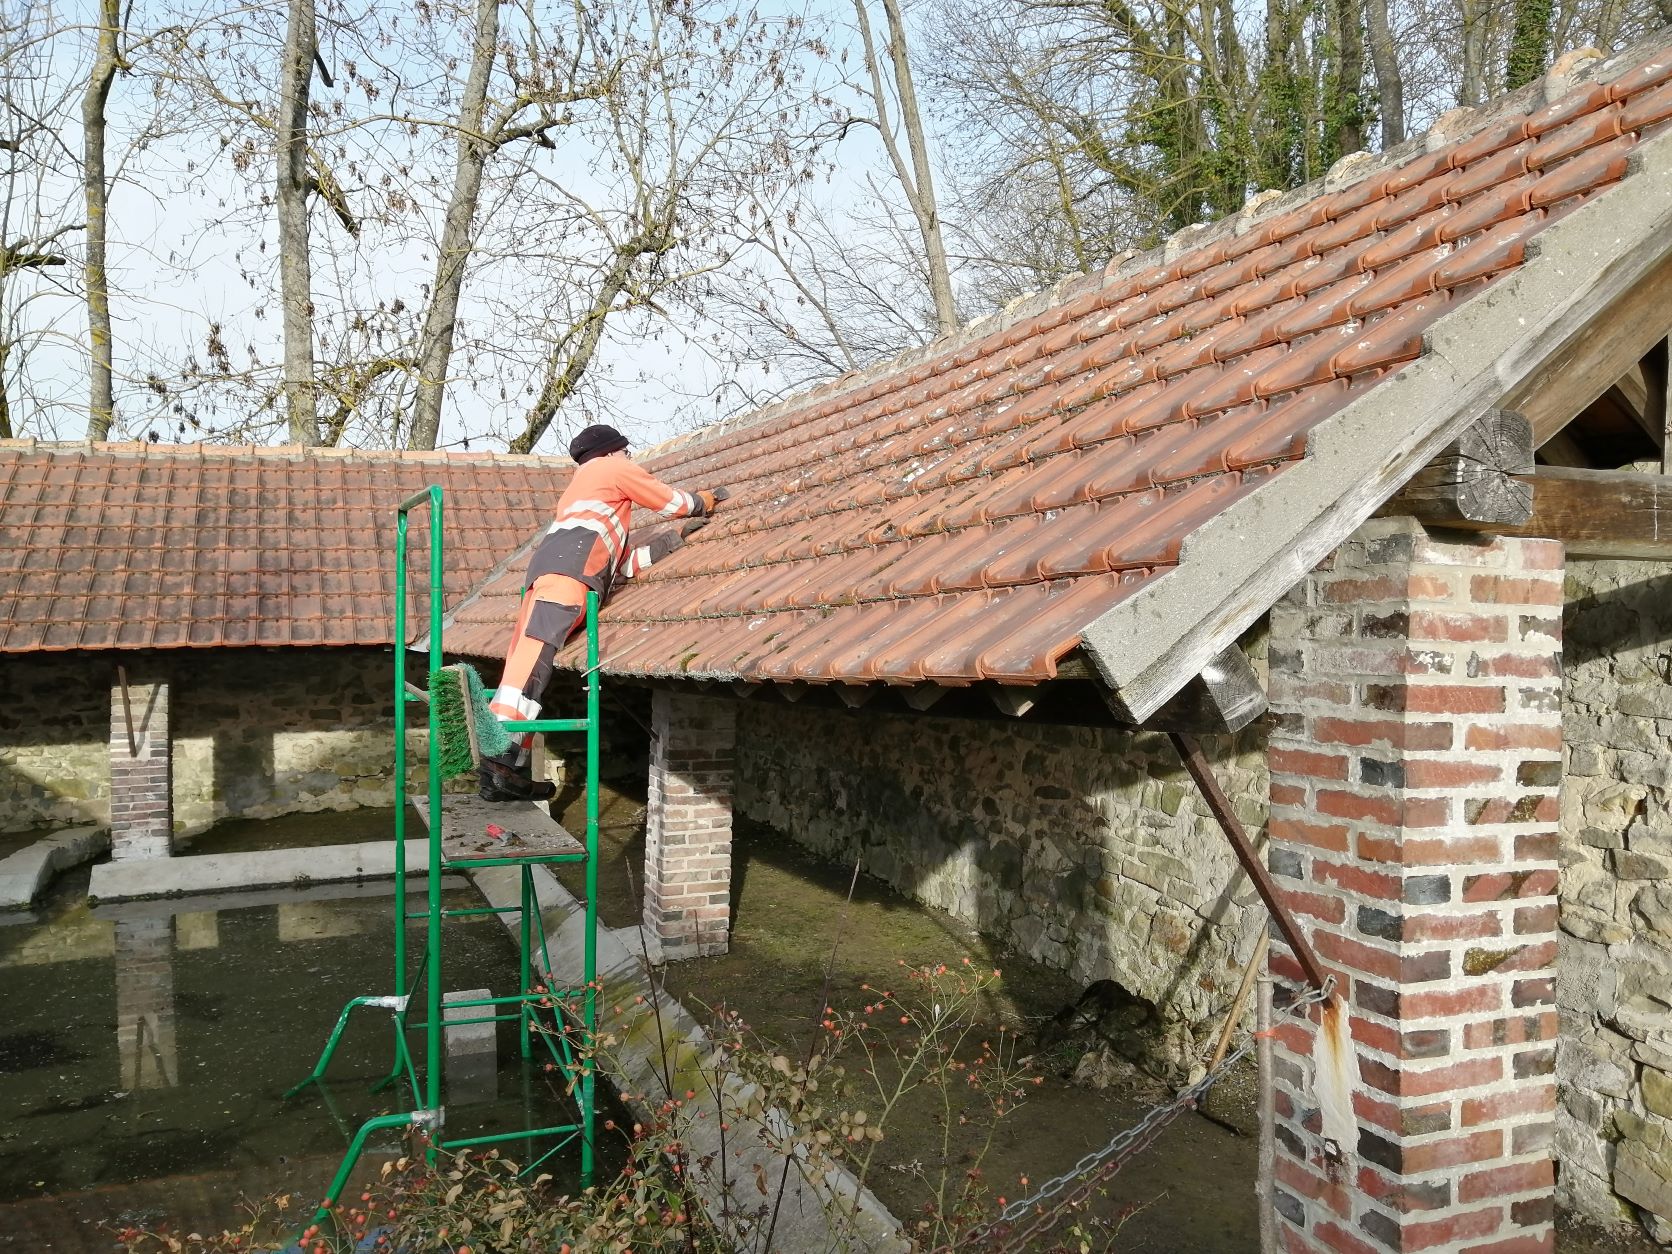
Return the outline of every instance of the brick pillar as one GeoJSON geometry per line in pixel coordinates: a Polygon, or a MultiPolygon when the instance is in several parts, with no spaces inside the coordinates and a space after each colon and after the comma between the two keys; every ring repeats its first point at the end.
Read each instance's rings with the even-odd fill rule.
{"type": "Polygon", "coordinates": [[[173,972],[173,921],[172,917],[119,920],[115,923],[114,950],[118,1044],[122,1086],[126,1090],[173,1087],[178,1083],[175,1002],[173,972]]]}
{"type": "Polygon", "coordinates": [[[731,870],[732,787],[735,716],[733,703],[658,690],[653,695],[646,845],[644,924],[661,942],[663,956],[670,959],[723,954],[728,949],[731,870]]]}
{"type": "MultiPolygon", "coordinates": [[[[1276,1210],[1284,1250],[1528,1253],[1553,1251],[1557,829],[1562,757],[1560,650],[1563,554],[1557,542],[1427,533],[1408,518],[1369,522],[1272,612],[1270,866],[1345,997],[1337,1013],[1281,1027],[1274,1048],[1277,1117],[1276,1210]]],[[[1301,974],[1287,948],[1274,942],[1271,971],[1284,982],[1301,974]]]]}
{"type": "Polygon", "coordinates": [[[165,857],[172,855],[172,772],[168,682],[128,683],[126,704],[120,680],[112,684],[109,752],[111,765],[110,813],[113,860],[165,857]],[[130,714],[133,742],[129,740],[130,714]]]}

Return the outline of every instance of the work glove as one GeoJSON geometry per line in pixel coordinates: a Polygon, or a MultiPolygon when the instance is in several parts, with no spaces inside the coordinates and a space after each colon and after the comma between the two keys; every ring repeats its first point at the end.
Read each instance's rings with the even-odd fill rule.
{"type": "Polygon", "coordinates": [[[696,494],[701,505],[700,513],[705,516],[713,513],[718,503],[729,498],[731,494],[728,488],[721,487],[713,489],[700,491],[696,494]]]}
{"type": "Polygon", "coordinates": [[[644,543],[632,547],[622,565],[620,574],[625,578],[635,578],[651,566],[682,546],[685,542],[682,536],[672,531],[662,531],[644,543]]]}
{"type": "Polygon", "coordinates": [[[641,547],[643,554],[641,566],[649,566],[661,560],[684,545],[684,535],[669,530],[656,535],[641,547]]]}
{"type": "Polygon", "coordinates": [[[705,516],[692,518],[684,524],[679,533],[682,538],[687,539],[710,523],[711,519],[705,516]]]}

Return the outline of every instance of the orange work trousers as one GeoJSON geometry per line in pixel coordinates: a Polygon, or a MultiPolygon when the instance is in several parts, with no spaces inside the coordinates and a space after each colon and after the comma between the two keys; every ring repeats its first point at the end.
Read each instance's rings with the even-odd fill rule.
{"type": "MultiPolygon", "coordinates": [[[[503,721],[535,719],[539,716],[542,695],[551,674],[556,651],[584,621],[587,585],[561,573],[541,575],[525,591],[509,645],[500,683],[490,702],[490,709],[503,721]]],[[[532,746],[532,732],[514,737],[518,755],[532,746]]]]}

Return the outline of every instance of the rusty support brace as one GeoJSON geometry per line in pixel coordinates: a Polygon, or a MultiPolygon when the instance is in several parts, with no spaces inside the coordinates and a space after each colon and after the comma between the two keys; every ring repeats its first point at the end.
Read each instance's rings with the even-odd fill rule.
{"type": "Polygon", "coordinates": [[[130,752],[130,757],[137,757],[138,749],[132,719],[128,682],[124,665],[119,665],[117,669],[122,698],[124,717],[130,752]]]}
{"type": "Polygon", "coordinates": [[[1280,899],[1264,865],[1220,788],[1195,739],[1183,733],[1171,732],[1170,736],[1183,763],[1197,784],[1232,847],[1237,859],[1254,884],[1259,895],[1312,985],[1320,990],[1326,988],[1326,976],[1300,928],[1280,899]]]}

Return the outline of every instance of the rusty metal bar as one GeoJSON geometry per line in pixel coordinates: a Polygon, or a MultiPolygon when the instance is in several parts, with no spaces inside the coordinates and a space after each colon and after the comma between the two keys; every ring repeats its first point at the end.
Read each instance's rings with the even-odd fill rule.
{"type": "Polygon", "coordinates": [[[130,699],[128,683],[124,665],[118,665],[117,669],[122,698],[124,718],[131,757],[137,757],[138,749],[132,720],[130,699]]]}
{"type": "Polygon", "coordinates": [[[1239,862],[1250,877],[1267,909],[1312,985],[1321,990],[1326,987],[1326,977],[1304,935],[1280,898],[1261,860],[1220,788],[1195,739],[1185,733],[1169,732],[1170,736],[1186,768],[1193,777],[1231,845],[1239,862]]]}

